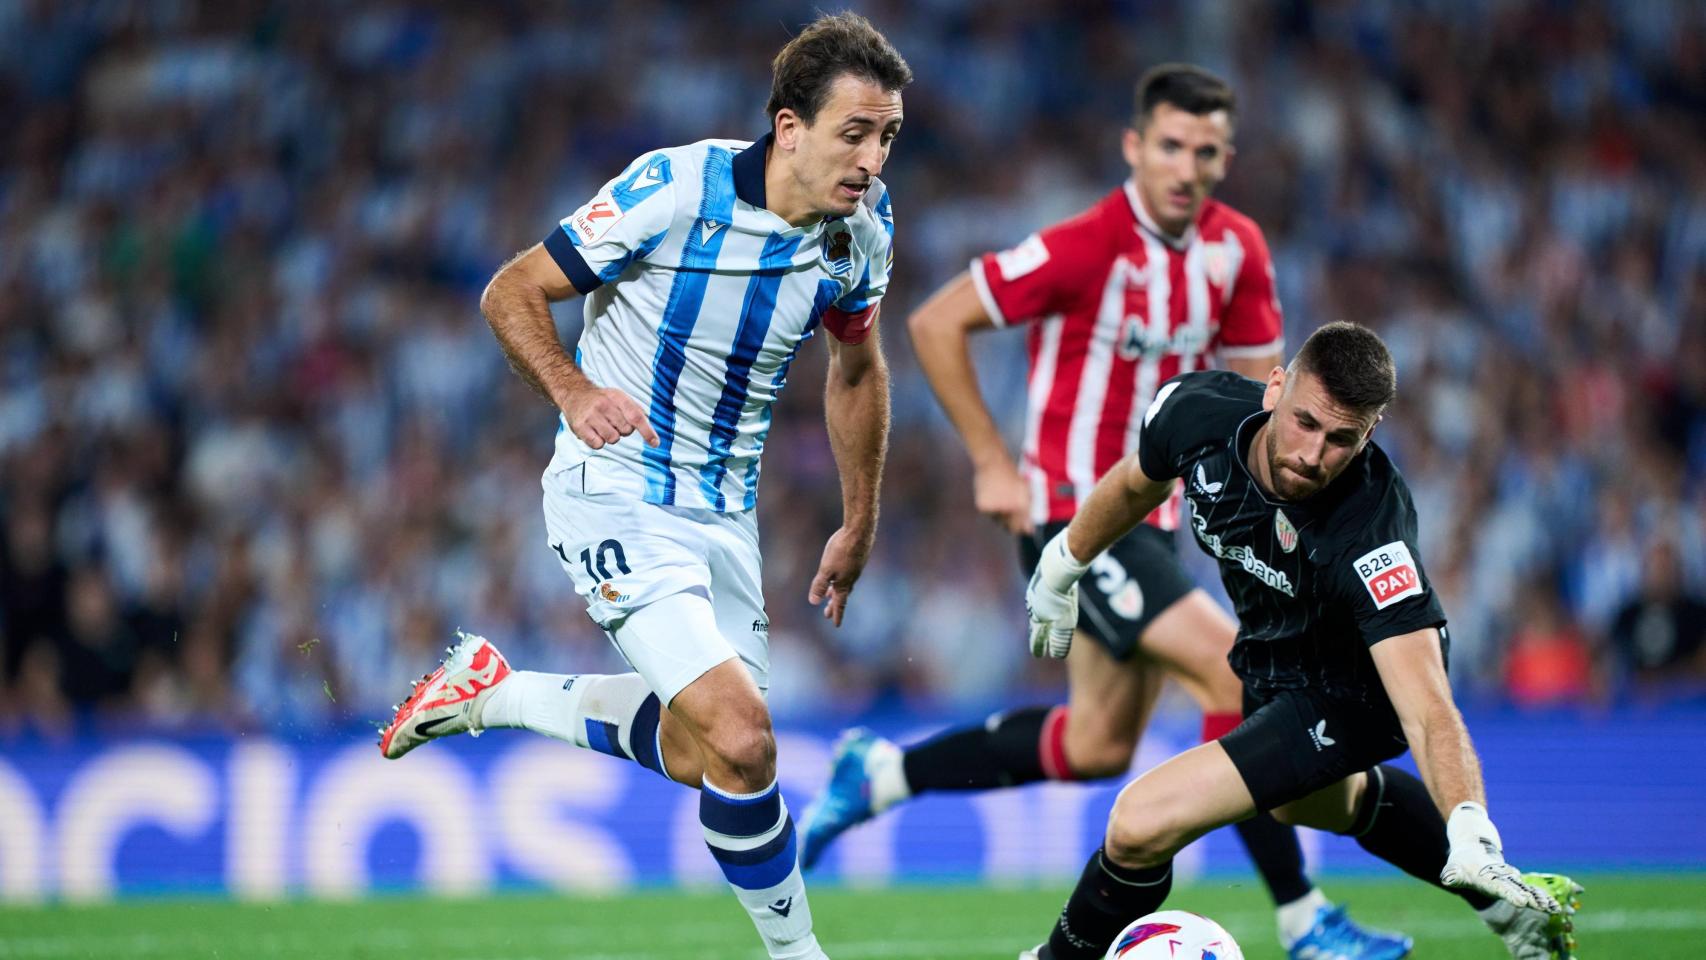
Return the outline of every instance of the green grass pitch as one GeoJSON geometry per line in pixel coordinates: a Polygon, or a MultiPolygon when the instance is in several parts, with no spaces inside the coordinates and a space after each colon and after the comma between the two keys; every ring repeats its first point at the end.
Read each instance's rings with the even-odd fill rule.
{"type": "MultiPolygon", "coordinates": [[[[501,895],[469,901],[386,896],[345,903],[296,902],[267,905],[196,899],[137,900],[110,906],[0,909],[0,958],[117,958],[374,960],[415,956],[435,960],[737,960],[762,960],[754,935],[727,891],[659,891],[601,898],[501,895]]],[[[824,888],[811,893],[818,933],[835,960],[999,958],[1009,960],[1044,937],[1065,895],[1064,889],[996,889],[962,886],[907,886],[876,891],[824,888]]],[[[1588,960],[1699,958],[1706,950],[1706,873],[1698,874],[1576,875],[1589,888],[1579,920],[1580,955],[1588,960]]],[[[1407,931],[1417,938],[1416,960],[1500,960],[1506,952],[1456,899],[1410,881],[1336,879],[1325,883],[1328,894],[1351,904],[1355,916],[1370,923],[1407,931]]],[[[1281,960],[1265,897],[1251,882],[1226,880],[1176,888],[1167,906],[1196,910],[1220,920],[1239,939],[1249,960],[1281,960]]]]}

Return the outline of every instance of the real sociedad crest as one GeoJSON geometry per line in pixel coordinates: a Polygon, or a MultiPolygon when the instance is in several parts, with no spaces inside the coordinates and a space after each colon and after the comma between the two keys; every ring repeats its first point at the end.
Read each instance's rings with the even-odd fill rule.
{"type": "Polygon", "coordinates": [[[1290,553],[1294,551],[1298,542],[1298,531],[1281,510],[1276,510],[1275,517],[1275,533],[1277,541],[1283,552],[1290,553]]]}
{"type": "Polygon", "coordinates": [[[822,241],[823,256],[828,263],[828,269],[832,275],[845,276],[850,274],[853,268],[851,254],[852,238],[851,231],[838,223],[827,231],[822,241]]]}

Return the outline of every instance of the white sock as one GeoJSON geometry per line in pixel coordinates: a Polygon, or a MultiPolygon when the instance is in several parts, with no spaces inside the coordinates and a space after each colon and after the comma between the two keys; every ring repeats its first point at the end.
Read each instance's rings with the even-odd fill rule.
{"type": "Polygon", "coordinates": [[[663,774],[658,734],[660,715],[658,700],[638,673],[614,675],[571,675],[518,671],[494,688],[476,719],[477,728],[521,728],[624,759],[631,759],[663,774]]]}
{"type": "Polygon", "coordinates": [[[734,892],[752,920],[770,957],[776,960],[817,960],[824,956],[812,930],[812,920],[803,877],[798,865],[794,826],[774,780],[765,790],[750,794],[732,794],[703,781],[700,812],[706,842],[734,892]]]}
{"type": "Polygon", "coordinates": [[[1322,908],[1330,907],[1331,903],[1318,888],[1312,888],[1304,896],[1275,908],[1278,934],[1282,947],[1289,950],[1294,943],[1310,932],[1314,925],[1317,915],[1322,908]]]}
{"type": "Polygon", "coordinates": [[[895,744],[887,740],[878,740],[865,757],[865,770],[871,786],[871,803],[873,812],[879,814],[899,803],[911,798],[912,792],[906,778],[904,764],[904,752],[895,744]]]}
{"type": "Polygon", "coordinates": [[[495,687],[474,718],[474,726],[479,729],[522,728],[586,747],[584,735],[577,740],[576,733],[580,726],[575,719],[585,687],[571,675],[515,670],[506,680],[495,687]]]}

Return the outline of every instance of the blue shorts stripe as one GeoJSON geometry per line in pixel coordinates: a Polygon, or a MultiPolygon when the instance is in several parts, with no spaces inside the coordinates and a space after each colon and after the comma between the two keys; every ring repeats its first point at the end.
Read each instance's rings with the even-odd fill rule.
{"type": "Polygon", "coordinates": [[[775,784],[755,798],[732,798],[708,786],[701,790],[700,821],[706,829],[731,837],[756,837],[773,828],[782,817],[782,798],[775,784]]]}
{"type": "Polygon", "coordinates": [[[796,837],[792,821],[789,817],[780,834],[771,841],[751,851],[729,851],[708,845],[728,881],[736,887],[752,890],[774,887],[787,879],[797,863],[796,837]]]}
{"type": "Polygon", "coordinates": [[[782,280],[799,245],[799,238],[784,238],[773,232],[766,240],[758,269],[749,279],[733,349],[727,357],[724,387],[714,411],[707,460],[701,471],[701,493],[714,510],[723,511],[727,506],[721,485],[728,472],[732,446],[750,390],[751,368],[768,334],[782,280]]]}
{"type": "Polygon", "coordinates": [[[641,446],[641,455],[646,467],[646,502],[667,505],[675,503],[675,481],[671,453],[675,436],[675,396],[686,360],[686,347],[702,308],[709,276],[714,269],[733,216],[734,192],[730,163],[733,155],[725,148],[710,147],[703,168],[704,190],[698,218],[691,224],[658,331],[658,345],[653,362],[653,390],[648,418],[660,441],[657,447],[641,446]]]}
{"type": "Polygon", "coordinates": [[[636,762],[667,777],[660,759],[658,743],[658,735],[660,719],[660,700],[656,694],[648,694],[637,712],[631,729],[630,742],[636,762]]]}

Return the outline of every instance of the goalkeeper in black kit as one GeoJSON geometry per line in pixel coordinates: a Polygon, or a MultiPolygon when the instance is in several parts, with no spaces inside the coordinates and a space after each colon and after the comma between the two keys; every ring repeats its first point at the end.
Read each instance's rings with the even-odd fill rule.
{"type": "Polygon", "coordinates": [[[1171,887],[1173,854],[1202,834],[1267,810],[1282,822],[1354,836],[1367,851],[1466,900],[1519,960],[1573,960],[1570,920],[1581,887],[1558,875],[1522,874],[1505,861],[1498,832],[1488,816],[1479,762],[1446,680],[1447,620],[1418,555],[1416,514],[1405,481],[1370,435],[1397,391],[1393,361],[1378,335],[1359,325],[1334,322],[1315,331],[1286,368],[1274,368],[1265,384],[1226,372],[1191,372],[1166,383],[1147,412],[1137,451],[1103,477],[1066,530],[1047,543],[1027,591],[1033,652],[1061,648],[1078,621],[1076,583],[1094,559],[1166,499],[1175,482],[1183,482],[1198,546],[1215,557],[1241,626],[1230,663],[1244,684],[1244,722],[1220,739],[1186,751],[1137,778],[1120,793],[1101,847],[1092,856],[1048,939],[1020,960],[1100,959],[1123,926],[1162,905],[1171,887]],[[1411,749],[1422,779],[1386,763],[1411,749]]]}

